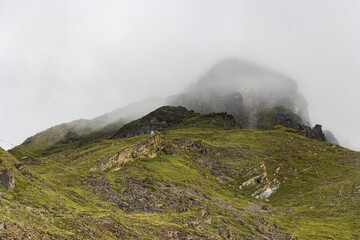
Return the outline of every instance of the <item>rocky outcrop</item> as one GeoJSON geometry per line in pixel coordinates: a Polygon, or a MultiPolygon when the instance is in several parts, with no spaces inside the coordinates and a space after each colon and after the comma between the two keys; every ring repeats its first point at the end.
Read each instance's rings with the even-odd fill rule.
{"type": "Polygon", "coordinates": [[[256,128],[259,129],[264,130],[273,128],[276,125],[281,125],[298,130],[299,130],[299,126],[302,125],[302,121],[299,115],[296,114],[282,106],[275,106],[259,112],[257,115],[257,119],[258,117],[256,128]]]}
{"type": "Polygon", "coordinates": [[[298,130],[299,130],[303,131],[304,135],[305,136],[311,139],[314,139],[322,141],[326,141],[325,135],[324,134],[322,130],[322,126],[317,124],[316,124],[314,128],[311,128],[302,124],[303,125],[300,125],[298,130]]]}
{"type": "MultiPolygon", "coordinates": [[[[239,187],[240,191],[246,188],[251,186],[255,186],[254,189],[255,189],[253,193],[252,194],[255,198],[262,199],[266,199],[278,189],[280,185],[280,182],[275,178],[269,178],[267,172],[265,163],[262,163],[253,169],[249,171],[247,175],[251,176],[255,174],[257,174],[248,180],[242,183],[239,187]]],[[[277,168],[274,175],[275,177],[279,172],[280,168],[277,168]]]]}
{"type": "Polygon", "coordinates": [[[262,130],[271,129],[277,125],[282,125],[289,128],[302,131],[304,136],[309,138],[318,140],[322,141],[326,141],[325,135],[322,130],[322,125],[317,124],[312,128],[302,123],[303,122],[300,116],[287,109],[282,106],[274,106],[276,107],[269,108],[263,111],[259,112],[258,117],[257,124],[257,128],[262,130]]]}
{"type": "MultiPolygon", "coordinates": [[[[19,162],[11,155],[0,147],[0,185],[2,186],[9,191],[13,191],[15,189],[16,183],[18,178],[22,175],[28,178],[29,174],[27,170],[21,168],[19,162]]],[[[31,179],[31,174],[30,177],[31,179]]]]}
{"type": "Polygon", "coordinates": [[[10,191],[13,191],[15,187],[16,180],[8,169],[4,168],[0,170],[0,184],[2,185],[10,191]]]}
{"type": "MultiPolygon", "coordinates": [[[[164,140],[159,137],[158,135],[154,135],[154,136],[150,138],[144,142],[132,147],[126,148],[122,150],[114,155],[108,157],[108,158],[104,159],[98,163],[91,169],[94,170],[98,169],[101,170],[106,170],[111,168],[116,165],[123,164],[130,161],[134,161],[140,159],[152,158],[156,157],[159,153],[165,146],[164,140]]],[[[116,168],[112,170],[114,171],[118,170],[121,168],[116,168]]]]}
{"type": "Polygon", "coordinates": [[[267,174],[268,173],[264,172],[263,173],[248,180],[243,183],[239,186],[239,189],[241,189],[245,187],[253,185],[258,183],[262,183],[268,181],[267,174]]]}
{"type": "Polygon", "coordinates": [[[249,127],[253,114],[274,105],[281,105],[300,116],[304,124],[308,126],[310,122],[308,113],[306,100],[298,91],[296,82],[292,79],[261,66],[254,63],[244,61],[237,59],[227,59],[218,63],[212,68],[201,78],[187,89],[183,93],[168,97],[167,104],[172,105],[181,105],[200,113],[219,112],[227,112],[235,117],[240,124],[245,128],[249,127]]]}
{"type": "Polygon", "coordinates": [[[197,94],[182,94],[174,96],[168,98],[168,103],[171,105],[181,105],[200,113],[206,114],[216,112],[214,113],[226,112],[234,116],[239,124],[246,127],[248,120],[248,114],[242,95],[238,92],[223,93],[210,90],[209,92],[202,93],[201,91],[197,94]]]}
{"type": "Polygon", "coordinates": [[[91,170],[107,170],[113,168],[111,171],[116,171],[120,170],[122,164],[132,161],[155,158],[162,152],[165,154],[174,155],[179,155],[181,150],[191,151],[197,154],[201,155],[205,155],[207,152],[207,148],[205,144],[201,141],[197,141],[193,142],[190,140],[186,139],[166,140],[155,134],[143,142],[134,146],[127,148],[123,149],[117,153],[106,158],[97,163],[91,170]]]}
{"type": "Polygon", "coordinates": [[[143,117],[135,121],[131,122],[127,124],[118,131],[112,138],[117,138],[132,137],[143,134],[148,134],[155,131],[162,131],[168,128],[176,126],[184,122],[185,118],[193,117],[197,115],[194,111],[190,111],[183,107],[164,106],[164,107],[159,108],[143,117]]]}
{"type": "Polygon", "coordinates": [[[196,113],[192,110],[188,111],[185,107],[177,106],[179,107],[169,106],[164,106],[159,108],[145,116],[139,119],[129,123],[122,127],[112,138],[121,138],[138,136],[138,135],[154,133],[156,131],[161,131],[165,130],[169,128],[175,127],[181,124],[186,124],[194,127],[204,121],[208,123],[222,128],[227,129],[241,128],[241,126],[236,120],[234,116],[227,113],[216,113],[202,114],[196,113]]]}

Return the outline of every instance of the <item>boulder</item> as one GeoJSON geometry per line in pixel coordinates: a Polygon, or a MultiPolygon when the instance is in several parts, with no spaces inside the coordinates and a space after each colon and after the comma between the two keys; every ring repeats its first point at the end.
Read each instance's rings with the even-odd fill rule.
{"type": "Polygon", "coordinates": [[[0,184],[2,185],[10,191],[13,191],[15,187],[16,180],[12,175],[8,169],[4,168],[1,170],[0,171],[0,184]]]}

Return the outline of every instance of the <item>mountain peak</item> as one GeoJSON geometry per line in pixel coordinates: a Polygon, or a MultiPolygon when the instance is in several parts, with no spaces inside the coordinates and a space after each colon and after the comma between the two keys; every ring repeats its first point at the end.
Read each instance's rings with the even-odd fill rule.
{"type": "Polygon", "coordinates": [[[168,98],[168,105],[182,105],[188,108],[196,111],[205,113],[210,112],[229,112],[235,116],[242,125],[250,127],[249,123],[250,119],[260,111],[272,106],[281,105],[299,115],[303,124],[310,125],[310,119],[308,113],[306,101],[298,90],[296,82],[292,79],[276,72],[270,70],[257,64],[232,58],[223,60],[215,65],[201,78],[182,93],[168,98]]]}

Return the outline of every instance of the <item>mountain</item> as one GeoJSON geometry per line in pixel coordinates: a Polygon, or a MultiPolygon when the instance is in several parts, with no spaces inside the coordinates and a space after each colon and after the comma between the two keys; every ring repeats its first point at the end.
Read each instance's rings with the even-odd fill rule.
{"type": "MultiPolygon", "coordinates": [[[[199,113],[226,112],[233,116],[242,128],[257,129],[262,129],[266,126],[272,128],[276,122],[298,130],[302,129],[309,132],[307,136],[312,136],[312,130],[306,101],[297,88],[296,82],[292,79],[256,64],[236,59],[227,59],[213,66],[205,75],[183,92],[164,99],[160,98],[152,98],[137,102],[90,120],[83,119],[55,126],[26,139],[20,147],[38,154],[44,153],[49,148],[56,148],[70,142],[77,142],[81,144],[97,139],[106,139],[117,133],[121,127],[133,120],[143,116],[159,107],[164,105],[177,106],[182,106],[199,113]],[[299,117],[295,126],[286,125],[284,121],[279,121],[275,119],[270,120],[269,115],[265,118],[264,114],[277,107],[281,107],[292,113],[291,119],[295,120],[295,115],[299,117]],[[271,121],[265,124],[264,119],[271,121]]],[[[334,135],[326,134],[332,142],[338,143],[334,135]]],[[[283,119],[290,114],[280,114],[283,119]]]]}
{"type": "Polygon", "coordinates": [[[212,112],[228,112],[236,117],[238,121],[242,124],[244,128],[254,128],[256,125],[258,113],[266,108],[278,105],[282,105],[287,109],[300,116],[302,123],[309,126],[310,122],[306,101],[297,89],[297,85],[295,81],[283,75],[270,70],[256,64],[236,59],[227,59],[215,65],[204,76],[182,93],[172,96],[167,99],[167,104],[176,106],[181,105],[197,112],[207,113],[212,112]]]}
{"type": "Polygon", "coordinates": [[[33,136],[28,138],[21,144],[22,148],[36,153],[40,153],[51,147],[58,144],[59,145],[70,142],[79,141],[88,141],[100,138],[110,137],[126,123],[142,116],[164,104],[165,100],[161,98],[153,97],[145,100],[130,104],[127,106],[105,114],[90,120],[84,119],[73,121],[69,123],[65,123],[52,127],[33,136]]]}
{"type": "MultiPolygon", "coordinates": [[[[181,107],[165,106],[125,125],[110,139],[96,139],[79,145],[72,142],[67,142],[55,149],[51,147],[34,161],[23,159],[17,160],[5,151],[1,152],[1,162],[19,162],[22,169],[32,175],[28,179],[12,166],[11,174],[18,180],[12,190],[2,186],[0,217],[0,239],[7,239],[301,239],[359,239],[360,163],[360,153],[323,141],[307,138],[303,130],[298,130],[278,124],[266,130],[248,129],[241,128],[235,117],[226,113],[200,114],[181,107]],[[150,126],[154,126],[154,133],[133,134],[150,126]]],[[[283,108],[277,108],[274,112],[289,113],[283,108]]]]}
{"type": "Polygon", "coordinates": [[[298,90],[294,80],[255,64],[233,59],[228,59],[216,65],[198,81],[182,93],[163,99],[154,98],[133,104],[91,120],[80,120],[55,126],[27,139],[23,144],[7,152],[0,148],[0,239],[249,239],[359,239],[360,189],[360,153],[339,146],[331,131],[323,131],[321,125],[311,126],[306,102],[298,90]]]}

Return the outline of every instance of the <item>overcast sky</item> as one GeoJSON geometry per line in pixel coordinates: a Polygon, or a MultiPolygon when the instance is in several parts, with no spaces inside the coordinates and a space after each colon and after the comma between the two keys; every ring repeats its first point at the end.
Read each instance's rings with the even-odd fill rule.
{"type": "Polygon", "coordinates": [[[324,128],[332,130],[343,144],[354,149],[360,150],[360,1],[356,0],[166,0],[127,1],[113,0],[0,0],[0,138],[19,145],[26,138],[53,125],[81,118],[91,118],[150,96],[166,96],[180,91],[203,75],[213,65],[226,57],[234,57],[259,63],[295,79],[308,102],[312,122],[322,124],[324,128]]]}

